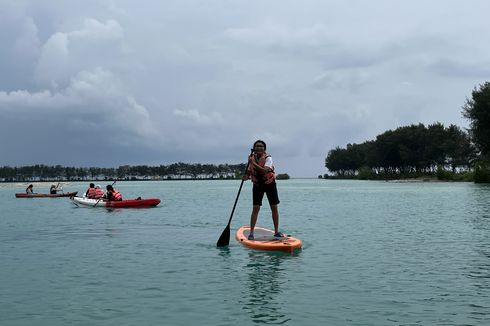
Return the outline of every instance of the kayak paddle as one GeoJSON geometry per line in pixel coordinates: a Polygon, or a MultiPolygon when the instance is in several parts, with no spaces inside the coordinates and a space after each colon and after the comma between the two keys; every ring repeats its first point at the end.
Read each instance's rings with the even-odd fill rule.
{"type": "MultiPolygon", "coordinates": [[[[231,222],[240,194],[244,182],[244,178],[242,177],[241,183],[239,188],[233,208],[230,215],[228,223],[217,242],[217,247],[221,247],[230,245],[229,244],[230,238],[230,226],[231,222]]],[[[247,161],[247,164],[245,169],[244,176],[245,176],[248,170],[249,162],[251,161],[247,161]]],[[[251,149],[251,154],[253,153],[253,149],[251,149]]]]}

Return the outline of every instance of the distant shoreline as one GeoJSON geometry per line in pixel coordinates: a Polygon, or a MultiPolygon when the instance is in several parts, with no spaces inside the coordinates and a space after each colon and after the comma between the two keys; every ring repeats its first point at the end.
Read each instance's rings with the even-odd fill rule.
{"type": "MultiPolygon", "coordinates": [[[[40,183],[38,184],[53,183],[53,184],[60,183],[82,182],[91,183],[111,183],[115,181],[120,182],[136,182],[169,181],[209,181],[232,180],[241,180],[241,178],[229,177],[216,177],[214,178],[157,178],[149,179],[129,178],[113,179],[109,178],[105,179],[83,179],[79,180],[67,179],[56,179],[34,180],[0,180],[0,184],[11,184],[15,183],[20,184],[33,184],[40,183]]],[[[318,179],[313,177],[293,178],[287,177],[289,178],[276,178],[277,181],[292,179],[318,179]]]]}
{"type": "Polygon", "coordinates": [[[422,174],[412,175],[402,174],[398,175],[394,174],[388,175],[380,174],[367,176],[363,175],[333,176],[325,175],[318,179],[322,179],[326,180],[328,179],[335,180],[358,180],[375,181],[398,182],[402,183],[419,182],[474,182],[473,172],[457,173],[439,170],[433,174],[422,174]]]}
{"type": "MultiPolygon", "coordinates": [[[[76,180],[52,179],[54,180],[32,180],[0,181],[0,184],[20,184],[24,185],[29,184],[54,184],[61,183],[59,184],[80,183],[111,183],[115,181],[120,182],[147,182],[170,181],[206,181],[241,180],[241,178],[178,178],[166,179],[112,179],[102,180],[98,179],[76,180]]],[[[429,178],[429,177],[389,179],[365,179],[341,177],[318,178],[316,177],[291,177],[288,179],[277,179],[277,181],[290,180],[316,180],[329,181],[327,180],[335,181],[377,181],[382,182],[405,183],[443,182],[472,182],[467,180],[442,180],[435,177],[429,178]]]]}
{"type": "Polygon", "coordinates": [[[236,178],[173,178],[171,179],[163,178],[161,179],[94,179],[80,180],[58,179],[36,180],[12,180],[6,181],[0,180],[0,183],[5,184],[19,183],[26,184],[30,183],[34,184],[39,183],[45,184],[46,183],[69,183],[73,182],[100,183],[110,183],[115,181],[122,182],[139,182],[146,181],[150,182],[155,181],[196,181],[227,180],[241,180],[236,178]]]}

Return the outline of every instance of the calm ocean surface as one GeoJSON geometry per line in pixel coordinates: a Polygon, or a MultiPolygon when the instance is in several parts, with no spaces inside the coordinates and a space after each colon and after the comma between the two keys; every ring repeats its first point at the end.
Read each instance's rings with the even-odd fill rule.
{"type": "MultiPolygon", "coordinates": [[[[465,183],[405,183],[358,181],[308,180],[279,181],[281,230],[301,238],[304,243],[303,251],[293,255],[255,251],[241,247],[234,239],[234,232],[240,225],[248,225],[251,206],[251,184],[245,184],[233,218],[230,246],[224,249],[215,248],[216,242],[226,224],[241,181],[219,181],[118,182],[116,186],[126,198],[157,197],[164,201],[157,208],[107,210],[103,208],[77,208],[67,198],[15,199],[14,192],[24,192],[25,185],[0,183],[0,325],[243,325],[266,324],[301,325],[490,325],[490,187],[465,183]]],[[[258,226],[271,227],[270,209],[265,205],[259,217],[258,226]]],[[[88,183],[71,183],[63,185],[64,191],[85,191],[88,183]]],[[[47,192],[49,184],[35,186],[36,192],[47,192]]]]}

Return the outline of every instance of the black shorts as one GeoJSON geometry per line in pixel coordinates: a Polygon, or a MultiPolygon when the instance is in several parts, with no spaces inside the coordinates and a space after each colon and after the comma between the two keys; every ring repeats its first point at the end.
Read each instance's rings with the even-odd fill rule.
{"type": "Polygon", "coordinates": [[[253,205],[256,206],[261,206],[262,204],[262,200],[264,196],[264,192],[266,194],[269,202],[269,205],[273,206],[279,204],[280,202],[278,195],[276,183],[274,180],[272,183],[268,184],[253,184],[253,190],[252,188],[253,196],[253,205]]]}

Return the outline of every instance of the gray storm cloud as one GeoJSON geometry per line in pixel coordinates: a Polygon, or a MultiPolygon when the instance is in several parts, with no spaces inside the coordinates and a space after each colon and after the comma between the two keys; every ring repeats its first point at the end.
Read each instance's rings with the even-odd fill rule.
{"type": "Polygon", "coordinates": [[[236,163],[244,161],[251,143],[258,138],[265,139],[280,171],[296,176],[314,176],[325,173],[324,158],[330,148],[374,138],[378,133],[406,124],[439,122],[463,126],[467,123],[461,118],[461,105],[474,87],[485,80],[490,68],[487,57],[489,36],[481,32],[489,28],[485,14],[490,6],[486,1],[475,1],[469,6],[457,1],[444,1],[444,6],[418,1],[396,5],[391,1],[260,1],[210,1],[204,6],[196,0],[168,2],[147,1],[144,6],[130,1],[48,1],[0,1],[0,148],[2,165],[55,164],[82,166],[117,166],[123,164],[162,164],[175,162],[236,163]],[[479,42],[472,41],[478,33],[479,42]]]}

